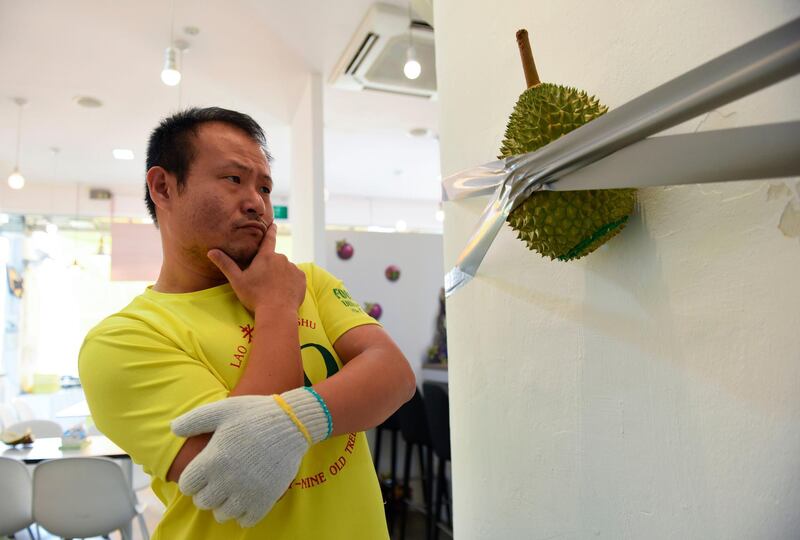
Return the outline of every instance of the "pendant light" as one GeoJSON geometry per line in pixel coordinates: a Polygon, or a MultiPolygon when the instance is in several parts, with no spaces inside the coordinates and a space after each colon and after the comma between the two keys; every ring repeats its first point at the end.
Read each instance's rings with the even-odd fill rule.
{"type": "Polygon", "coordinates": [[[408,79],[413,80],[417,79],[421,73],[421,66],[417,59],[416,55],[416,51],[412,44],[407,50],[407,60],[404,66],[404,74],[408,79]]]}
{"type": "Polygon", "coordinates": [[[413,44],[412,31],[413,21],[411,11],[411,4],[409,0],[408,8],[409,18],[409,45],[407,50],[406,59],[407,57],[403,70],[405,77],[411,80],[417,79],[421,73],[421,65],[417,59],[416,51],[413,44]]]}
{"type": "MultiPolygon", "coordinates": [[[[75,219],[72,221],[73,227],[80,222],[80,184],[76,182],[75,195],[75,219]]],[[[82,268],[77,258],[78,250],[78,241],[76,237],[78,235],[73,235],[73,260],[69,267],[74,271],[81,270],[82,268]]]]}
{"type": "Polygon", "coordinates": [[[175,86],[179,84],[181,80],[180,63],[180,50],[174,46],[174,20],[175,2],[172,0],[172,7],[170,29],[170,45],[165,49],[164,58],[164,66],[161,73],[161,79],[163,83],[169,86],[175,86]]]}
{"type": "Polygon", "coordinates": [[[179,69],[179,50],[171,46],[165,49],[164,67],[161,73],[161,79],[163,83],[169,86],[175,86],[179,84],[181,79],[181,73],[179,69]]]}
{"type": "MultiPolygon", "coordinates": [[[[50,150],[53,156],[53,166],[52,181],[56,180],[58,176],[57,175],[58,156],[60,152],[60,148],[56,147],[50,147],[50,150]]],[[[51,218],[51,220],[46,226],[46,232],[50,234],[54,234],[58,232],[59,228],[54,219],[51,218]]]]}
{"type": "Polygon", "coordinates": [[[17,139],[15,164],[13,172],[9,176],[7,181],[10,188],[17,190],[22,189],[25,184],[25,179],[19,169],[20,144],[21,142],[21,133],[22,111],[28,100],[20,97],[17,97],[12,99],[17,105],[19,109],[18,112],[17,139]]]}

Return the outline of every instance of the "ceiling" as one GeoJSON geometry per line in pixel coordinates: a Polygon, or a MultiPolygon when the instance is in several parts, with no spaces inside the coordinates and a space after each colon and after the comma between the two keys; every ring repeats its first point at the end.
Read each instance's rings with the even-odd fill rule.
{"type": "MultiPolygon", "coordinates": [[[[387,94],[338,90],[326,84],[332,69],[372,2],[368,0],[311,1],[245,0],[175,0],[174,36],[191,42],[183,58],[181,87],[167,87],[159,79],[164,49],[170,41],[170,1],[111,2],[94,0],[20,2],[15,0],[0,0],[0,177],[4,179],[13,169],[16,140],[17,107],[10,98],[21,95],[30,101],[23,111],[21,169],[29,183],[79,183],[119,190],[140,189],[144,174],[144,154],[148,133],[162,117],[184,105],[218,105],[250,113],[265,129],[276,161],[273,168],[278,194],[288,194],[289,126],[309,70],[321,73],[324,81],[325,168],[326,186],[331,195],[357,195],[362,197],[437,200],[439,196],[438,105],[432,100],[387,94]],[[75,96],[93,96],[104,102],[102,108],[88,109],[76,105],[75,96]],[[136,156],[133,161],[117,161],[111,156],[114,148],[131,148],[136,156]],[[412,139],[409,128],[428,128],[433,135],[412,139]],[[183,32],[186,25],[200,28],[194,37],[183,32]]],[[[406,1],[387,1],[405,7],[406,1]]]]}

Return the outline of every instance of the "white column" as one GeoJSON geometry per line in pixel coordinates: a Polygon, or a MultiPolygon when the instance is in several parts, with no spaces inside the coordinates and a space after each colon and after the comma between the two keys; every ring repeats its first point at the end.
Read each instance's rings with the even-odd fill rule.
{"type": "Polygon", "coordinates": [[[291,126],[291,189],[289,209],[289,218],[292,229],[292,259],[298,262],[314,262],[319,265],[325,265],[324,235],[325,231],[323,128],[323,83],[320,74],[313,73],[308,75],[308,80],[298,104],[291,126]]]}

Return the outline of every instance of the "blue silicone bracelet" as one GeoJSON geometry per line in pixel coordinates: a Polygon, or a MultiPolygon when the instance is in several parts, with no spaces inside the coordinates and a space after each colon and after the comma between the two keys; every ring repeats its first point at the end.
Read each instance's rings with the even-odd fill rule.
{"type": "Polygon", "coordinates": [[[331,436],[332,430],[332,418],[328,409],[323,399],[313,388],[309,387],[303,387],[308,391],[314,396],[319,403],[323,410],[326,416],[327,424],[328,428],[325,438],[326,439],[331,436]]]}

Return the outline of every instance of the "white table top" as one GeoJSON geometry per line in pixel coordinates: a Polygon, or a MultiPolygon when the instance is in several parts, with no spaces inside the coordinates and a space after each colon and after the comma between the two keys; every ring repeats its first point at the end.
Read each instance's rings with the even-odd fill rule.
{"type": "Polygon", "coordinates": [[[13,447],[0,443],[0,456],[19,460],[31,465],[45,460],[72,457],[95,457],[128,458],[126,453],[105,436],[91,436],[86,439],[90,442],[79,449],[61,449],[61,438],[41,438],[35,439],[32,445],[13,447]]]}

